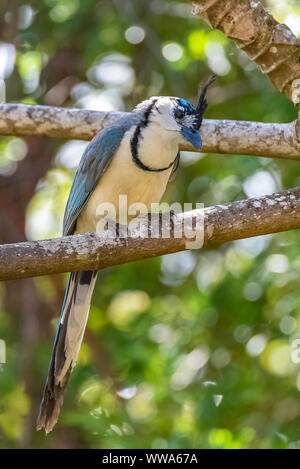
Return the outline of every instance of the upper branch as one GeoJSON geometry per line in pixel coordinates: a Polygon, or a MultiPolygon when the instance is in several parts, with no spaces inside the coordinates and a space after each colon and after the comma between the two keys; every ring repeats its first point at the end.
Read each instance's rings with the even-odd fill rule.
{"type": "Polygon", "coordinates": [[[219,29],[229,38],[233,39],[239,47],[245,51],[252,61],[256,62],[262,72],[268,75],[272,83],[280,92],[284,92],[292,101],[296,105],[300,103],[300,41],[292,32],[287,25],[278,23],[259,1],[249,0],[193,0],[194,8],[194,13],[199,15],[215,29],[219,29]]]}
{"type": "MultiPolygon", "coordinates": [[[[251,122],[241,121],[204,119],[201,129],[203,140],[202,152],[262,156],[300,160],[300,146],[296,136],[295,121],[287,124],[251,122]]],[[[96,111],[23,104],[8,104],[0,103],[0,135],[43,135],[54,137],[89,140],[99,131],[113,123],[125,113],[117,112],[100,112],[96,111]]],[[[180,149],[196,151],[195,147],[187,144],[180,149]]]]}
{"type": "Polygon", "coordinates": [[[112,239],[111,232],[89,233],[41,241],[27,242],[15,244],[0,245],[0,280],[9,280],[56,273],[83,270],[97,270],[110,266],[181,251],[190,247],[186,242],[191,242],[193,235],[201,239],[205,247],[243,238],[300,228],[300,186],[293,189],[258,198],[254,198],[208,208],[203,210],[196,210],[174,215],[169,237],[160,236],[156,237],[150,237],[153,227],[147,219],[138,224],[127,238],[116,237],[112,239]],[[189,227],[182,236],[176,237],[175,233],[179,233],[182,225],[189,227]]]}

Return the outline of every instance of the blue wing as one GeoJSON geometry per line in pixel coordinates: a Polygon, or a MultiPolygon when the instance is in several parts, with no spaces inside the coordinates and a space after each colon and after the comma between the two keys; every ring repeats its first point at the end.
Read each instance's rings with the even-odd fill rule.
{"type": "Polygon", "coordinates": [[[86,204],[104,172],[108,167],[112,159],[115,152],[119,146],[126,131],[130,129],[133,125],[137,123],[139,119],[137,114],[132,114],[119,120],[112,126],[99,132],[91,141],[84,152],[77,170],[71,189],[64,216],[63,229],[63,235],[70,235],[75,231],[77,218],[83,208],[86,204]]]}

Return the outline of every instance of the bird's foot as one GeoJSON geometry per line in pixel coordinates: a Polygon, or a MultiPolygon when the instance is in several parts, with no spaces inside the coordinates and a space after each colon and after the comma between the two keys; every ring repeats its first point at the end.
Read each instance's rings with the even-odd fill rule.
{"type": "Polygon", "coordinates": [[[109,231],[114,234],[114,237],[120,238],[127,237],[127,233],[128,229],[127,225],[121,224],[111,219],[106,220],[106,221],[104,229],[109,231]]]}

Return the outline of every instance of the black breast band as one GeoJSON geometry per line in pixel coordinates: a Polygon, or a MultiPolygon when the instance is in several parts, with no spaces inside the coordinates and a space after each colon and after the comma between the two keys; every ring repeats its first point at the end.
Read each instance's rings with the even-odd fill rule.
{"type": "Polygon", "coordinates": [[[136,166],[145,171],[156,172],[162,172],[170,168],[175,162],[177,155],[173,161],[167,166],[162,168],[152,168],[144,164],[141,160],[138,153],[139,140],[141,136],[142,129],[146,128],[148,124],[150,115],[153,108],[157,100],[153,100],[148,108],[145,113],[143,120],[138,124],[132,137],[130,143],[131,148],[132,158],[136,166]]]}

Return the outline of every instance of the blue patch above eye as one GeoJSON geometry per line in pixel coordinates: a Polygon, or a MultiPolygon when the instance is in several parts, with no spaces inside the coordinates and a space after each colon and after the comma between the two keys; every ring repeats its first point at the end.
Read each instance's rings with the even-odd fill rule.
{"type": "Polygon", "coordinates": [[[189,102],[182,98],[178,98],[178,104],[184,108],[187,112],[194,112],[195,110],[195,109],[189,102]]]}

